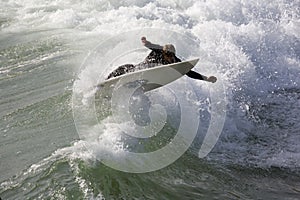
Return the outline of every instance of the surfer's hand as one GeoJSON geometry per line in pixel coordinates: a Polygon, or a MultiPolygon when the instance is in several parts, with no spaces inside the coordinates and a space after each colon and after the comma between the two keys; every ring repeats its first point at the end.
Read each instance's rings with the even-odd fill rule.
{"type": "Polygon", "coordinates": [[[147,42],[146,37],[143,36],[141,39],[142,43],[145,45],[148,41],[147,42]]]}
{"type": "Polygon", "coordinates": [[[215,76],[211,76],[207,78],[206,81],[213,83],[214,83],[218,80],[217,79],[215,76]]]}

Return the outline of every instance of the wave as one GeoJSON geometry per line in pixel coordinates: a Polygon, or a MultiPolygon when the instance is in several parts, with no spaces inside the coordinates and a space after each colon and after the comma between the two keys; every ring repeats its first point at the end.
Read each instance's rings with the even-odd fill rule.
{"type": "MultiPolygon", "coordinates": [[[[61,1],[9,0],[0,2],[0,25],[1,33],[0,64],[0,82],[7,84],[1,90],[5,97],[1,101],[1,123],[6,145],[17,144],[18,160],[20,164],[37,163],[22,171],[16,177],[1,183],[1,196],[21,199],[18,192],[28,197],[50,196],[65,198],[72,198],[72,191],[81,197],[98,199],[109,197],[139,198],[142,190],[146,191],[146,196],[150,198],[159,197],[151,194],[147,187],[157,188],[157,196],[180,198],[181,194],[190,195],[195,198],[207,197],[217,191],[216,196],[228,198],[259,198],[256,188],[244,185],[244,190],[237,189],[234,185],[240,184],[240,179],[246,174],[255,186],[262,174],[269,172],[275,176],[299,176],[299,119],[298,115],[300,92],[300,38],[298,2],[292,0],[260,1],[205,1],[189,0],[185,1],[137,0],[124,1],[90,0],[83,2],[75,0],[61,1]],[[103,80],[110,71],[120,64],[140,62],[149,52],[140,45],[140,36],[146,36],[151,42],[175,44],[179,56],[184,59],[199,57],[201,62],[194,69],[204,75],[214,75],[218,77],[217,85],[184,78],[148,97],[155,104],[161,104],[168,115],[164,130],[148,140],[134,138],[130,133],[140,129],[138,125],[147,125],[149,117],[133,106],[130,111],[143,115],[132,119],[142,119],[136,124],[116,121],[104,99],[96,99],[99,92],[93,87],[103,80]],[[182,109],[186,104],[181,102],[186,102],[194,109],[189,110],[190,116],[185,119],[186,128],[190,128],[197,124],[196,136],[187,152],[173,164],[161,170],[144,174],[133,175],[134,179],[99,163],[110,156],[126,162],[126,152],[149,152],[157,150],[169,143],[175,136],[183,116],[182,109]],[[52,132],[73,135],[72,140],[66,136],[57,136],[56,152],[49,156],[49,150],[42,153],[46,159],[39,162],[33,161],[24,162],[28,157],[22,157],[21,144],[33,151],[30,145],[40,143],[44,136],[14,144],[11,138],[33,132],[40,128],[43,123],[45,135],[55,137],[52,132]],[[211,124],[216,125],[225,124],[212,150],[203,159],[199,153],[204,143],[211,124]],[[77,113],[81,118],[77,122],[84,132],[77,143],[73,143],[78,134],[74,129],[71,107],[72,95],[82,112],[77,113]],[[67,144],[60,141],[64,137],[70,139],[71,147],[61,147],[67,144]],[[87,124],[80,120],[84,118],[94,117],[95,121],[87,124]],[[220,182],[224,185],[229,184],[224,197],[221,190],[220,182]],[[27,89],[28,93],[16,91],[14,87],[27,89]],[[49,180],[63,187],[49,186],[49,180]],[[68,78],[63,78],[63,71],[68,71],[68,78]],[[135,186],[129,188],[130,192],[125,189],[130,183],[135,186]],[[72,93],[67,87],[74,83],[72,93]],[[40,85],[46,85],[41,94],[40,85]],[[55,112],[60,112],[59,118],[55,118],[55,112]],[[66,130],[60,126],[73,126],[66,130]],[[25,184],[28,191],[21,191],[25,184]],[[8,100],[18,98],[11,104],[8,100]],[[91,115],[89,108],[95,109],[91,115]],[[224,118],[212,118],[220,115],[224,118]],[[186,86],[181,93],[182,85],[186,86]],[[38,181],[40,187],[33,182],[38,181]],[[177,194],[172,188],[178,189],[177,194]],[[249,175],[254,171],[254,176],[249,175]]],[[[263,180],[275,188],[290,188],[295,196],[299,192],[290,184],[272,185],[278,177],[263,180]]],[[[130,99],[135,104],[139,103],[139,108],[146,110],[145,98],[130,99]]],[[[276,196],[268,186],[262,185],[262,191],[270,197],[276,196]]],[[[286,197],[287,195],[279,192],[279,196],[286,197]]],[[[152,165],[146,162],[142,165],[152,165]]],[[[7,149],[14,149],[14,145],[7,149]]],[[[182,141],[186,141],[183,135],[182,141]]]]}

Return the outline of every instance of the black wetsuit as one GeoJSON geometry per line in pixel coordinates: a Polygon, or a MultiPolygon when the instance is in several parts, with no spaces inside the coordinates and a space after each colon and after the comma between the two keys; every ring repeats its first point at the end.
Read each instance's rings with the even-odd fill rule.
{"type": "MultiPolygon", "coordinates": [[[[146,57],[144,61],[136,65],[130,64],[126,64],[118,67],[117,69],[110,73],[107,79],[114,77],[119,76],[123,74],[131,72],[142,69],[149,68],[161,65],[165,65],[178,62],[181,62],[181,60],[175,56],[174,57],[171,62],[165,59],[163,55],[163,47],[159,45],[150,43],[151,42],[148,42],[144,45],[148,48],[152,50],[148,56],[146,57]]],[[[186,75],[191,78],[195,79],[204,80],[204,76],[194,71],[190,70],[186,75]]]]}

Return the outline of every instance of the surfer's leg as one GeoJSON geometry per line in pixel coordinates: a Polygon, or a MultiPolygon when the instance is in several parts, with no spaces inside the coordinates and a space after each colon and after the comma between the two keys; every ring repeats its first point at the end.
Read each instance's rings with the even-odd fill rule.
{"type": "Polygon", "coordinates": [[[133,72],[135,68],[135,66],[131,64],[124,64],[126,65],[119,66],[117,69],[110,73],[107,79],[109,79],[113,77],[116,77],[122,75],[126,73],[133,72]]]}
{"type": "Polygon", "coordinates": [[[186,75],[191,78],[201,80],[205,80],[206,77],[194,71],[190,70],[187,74],[186,72],[186,75]]]}

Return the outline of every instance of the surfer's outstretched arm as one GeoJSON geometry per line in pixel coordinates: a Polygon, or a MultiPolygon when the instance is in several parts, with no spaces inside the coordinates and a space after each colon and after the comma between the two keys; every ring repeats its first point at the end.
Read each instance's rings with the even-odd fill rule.
{"type": "Polygon", "coordinates": [[[164,47],[158,44],[153,44],[149,41],[147,41],[146,37],[142,37],[141,40],[144,46],[152,50],[162,50],[163,48],[164,47]]]}
{"type": "Polygon", "coordinates": [[[217,81],[217,78],[214,76],[207,77],[198,73],[194,71],[190,70],[186,75],[191,78],[205,81],[209,82],[214,83],[217,81]]]}

